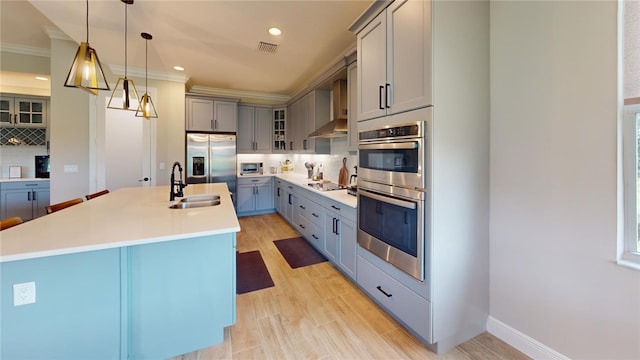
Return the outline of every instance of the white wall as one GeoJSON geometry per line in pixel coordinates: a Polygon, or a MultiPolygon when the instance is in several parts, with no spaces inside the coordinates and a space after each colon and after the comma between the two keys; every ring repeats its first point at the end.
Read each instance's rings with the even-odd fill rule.
{"type": "Polygon", "coordinates": [[[574,359],[640,359],[640,272],[615,265],[617,232],[616,125],[617,108],[616,57],[616,1],[572,2],[566,1],[536,2],[491,1],[491,218],[490,311],[491,317],[562,354],[574,359]]]}
{"type": "Polygon", "coordinates": [[[51,39],[51,90],[49,128],[50,134],[50,182],[51,192],[50,199],[51,203],[56,203],[74,198],[82,197],[89,193],[90,159],[89,154],[90,108],[90,103],[95,97],[87,92],[79,89],[64,87],[64,83],[78,46],[78,44],[68,40],[51,39]],[[64,172],[65,166],[77,166],[77,172],[64,172]]]}

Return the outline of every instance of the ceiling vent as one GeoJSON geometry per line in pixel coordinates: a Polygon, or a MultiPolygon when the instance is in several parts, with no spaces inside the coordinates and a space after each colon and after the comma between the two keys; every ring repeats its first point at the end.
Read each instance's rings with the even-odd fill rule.
{"type": "Polygon", "coordinates": [[[258,45],[258,49],[259,51],[273,54],[274,53],[277,51],[278,45],[261,41],[260,41],[258,45]]]}

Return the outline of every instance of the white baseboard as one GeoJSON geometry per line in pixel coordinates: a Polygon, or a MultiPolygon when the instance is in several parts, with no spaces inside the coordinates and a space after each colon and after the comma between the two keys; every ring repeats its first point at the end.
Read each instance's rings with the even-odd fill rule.
{"type": "Polygon", "coordinates": [[[534,339],[509,326],[490,316],[488,317],[487,324],[487,331],[530,357],[539,360],[570,360],[570,358],[541,343],[534,339]]]}

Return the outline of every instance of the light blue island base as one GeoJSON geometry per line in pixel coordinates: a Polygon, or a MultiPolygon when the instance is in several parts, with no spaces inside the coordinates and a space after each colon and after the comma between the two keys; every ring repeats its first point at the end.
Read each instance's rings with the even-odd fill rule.
{"type": "Polygon", "coordinates": [[[235,322],[235,269],[236,233],[229,233],[140,245],[5,262],[0,263],[1,294],[0,359],[161,359],[186,353],[222,342],[224,328],[235,322]],[[13,284],[32,282],[36,283],[36,303],[13,307],[13,284]]]}

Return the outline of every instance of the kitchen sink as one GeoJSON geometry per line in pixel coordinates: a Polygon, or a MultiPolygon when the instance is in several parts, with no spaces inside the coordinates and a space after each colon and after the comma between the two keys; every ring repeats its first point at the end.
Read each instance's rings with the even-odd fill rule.
{"type": "Polygon", "coordinates": [[[219,201],[221,196],[212,194],[208,194],[206,195],[194,195],[185,197],[180,200],[181,203],[199,202],[202,201],[219,201]]]}
{"type": "Polygon", "coordinates": [[[169,206],[169,208],[174,209],[185,209],[202,207],[215,206],[220,204],[220,195],[196,195],[183,198],[180,201],[169,206]]]}

